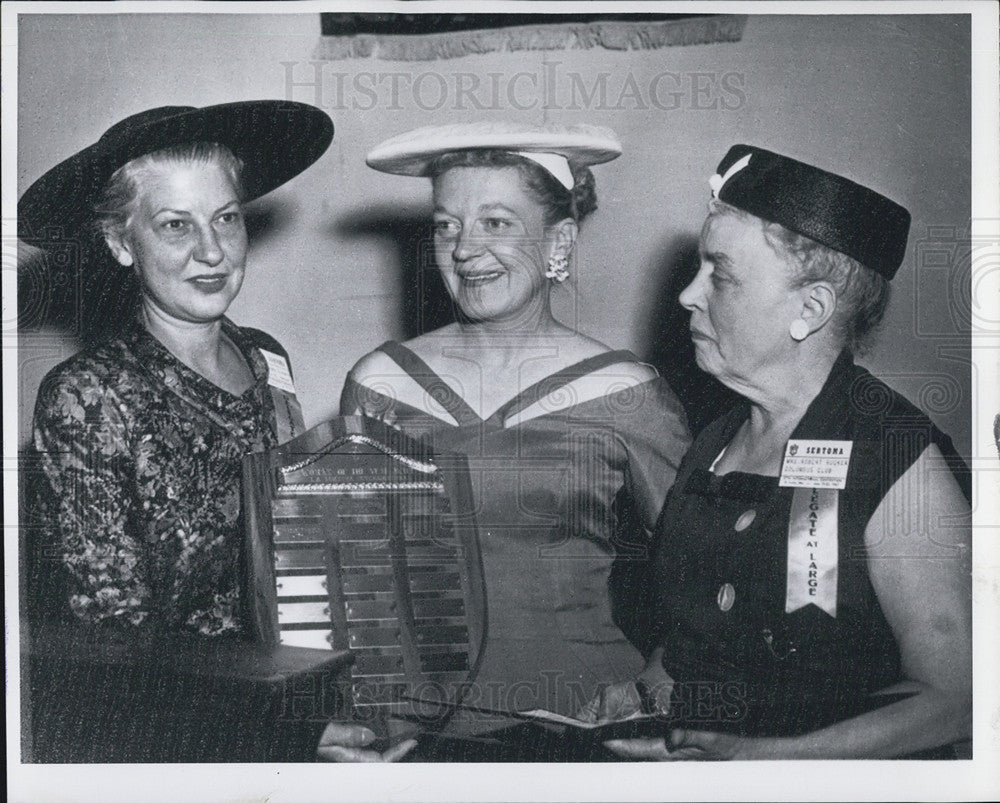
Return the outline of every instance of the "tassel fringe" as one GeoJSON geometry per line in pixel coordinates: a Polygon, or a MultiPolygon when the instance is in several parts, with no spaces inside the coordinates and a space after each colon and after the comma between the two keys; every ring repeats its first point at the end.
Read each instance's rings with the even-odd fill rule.
{"type": "Polygon", "coordinates": [[[419,35],[379,35],[323,36],[315,57],[320,60],[336,60],[374,58],[390,61],[430,61],[485,53],[600,48],[619,51],[660,49],[666,47],[740,41],[746,22],[746,15],[719,15],[709,17],[657,22],[608,21],[574,24],[546,24],[419,35]]]}

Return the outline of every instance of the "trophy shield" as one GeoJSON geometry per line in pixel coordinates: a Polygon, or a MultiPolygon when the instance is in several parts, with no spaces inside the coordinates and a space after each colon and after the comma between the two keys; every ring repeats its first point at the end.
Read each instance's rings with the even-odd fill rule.
{"type": "Polygon", "coordinates": [[[363,415],[334,418],[273,449],[249,455],[244,460],[244,505],[249,593],[245,594],[245,613],[255,638],[263,643],[350,651],[353,659],[350,682],[352,703],[357,706],[392,706],[410,695],[457,701],[473,676],[485,634],[485,592],[469,474],[465,455],[433,452],[430,445],[363,415]]]}

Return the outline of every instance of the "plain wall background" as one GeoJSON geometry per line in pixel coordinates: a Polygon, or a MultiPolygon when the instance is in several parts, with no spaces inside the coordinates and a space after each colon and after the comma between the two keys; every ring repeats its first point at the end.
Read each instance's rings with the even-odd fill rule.
{"type": "MultiPolygon", "coordinates": [[[[268,330],[289,350],[308,424],[335,414],[345,373],[358,358],[386,339],[408,336],[399,243],[393,233],[429,214],[429,181],[379,174],[365,167],[364,154],[378,141],[416,126],[490,118],[611,125],[623,140],[624,156],[595,170],[600,208],[582,227],[572,281],[557,293],[557,315],[586,333],[663,365],[670,357],[659,332],[672,276],[698,234],[709,195],[707,179],[730,145],[744,141],[789,154],[871,185],[909,208],[914,217],[907,259],[894,282],[894,298],[879,343],[863,363],[930,413],[969,457],[971,372],[967,329],[968,283],[956,244],[970,218],[969,18],[958,16],[750,16],[741,42],[635,51],[574,50],[489,54],[429,62],[331,61],[320,64],[321,101],[336,122],[336,140],[318,164],[262,201],[271,214],[268,228],[254,240],[244,290],[229,312],[234,321],[268,330]],[[482,76],[478,98],[491,108],[479,110],[455,93],[460,73],[482,76]],[[572,100],[573,73],[588,91],[606,80],[607,99],[572,100]],[[657,109],[650,98],[651,82],[666,70],[679,77],[660,79],[658,101],[678,108],[657,109]],[[419,98],[402,78],[376,80],[381,72],[421,76],[419,98]],[[539,83],[553,75],[557,92],[546,101],[539,83]],[[496,103],[485,89],[493,79],[502,87],[496,103]],[[397,99],[390,92],[391,80],[402,82],[397,99]]],[[[96,140],[107,127],[129,114],[158,105],[205,105],[242,99],[287,98],[315,104],[318,14],[22,15],[19,42],[18,194],[53,164],[96,140]]],[[[30,432],[30,413],[42,374],[76,349],[72,339],[28,317],[20,342],[21,441],[30,432]]]]}

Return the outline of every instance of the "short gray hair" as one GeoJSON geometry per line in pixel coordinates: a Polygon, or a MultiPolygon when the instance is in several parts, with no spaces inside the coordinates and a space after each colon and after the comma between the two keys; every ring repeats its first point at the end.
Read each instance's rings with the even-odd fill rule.
{"type": "Polygon", "coordinates": [[[131,160],[114,172],[104,188],[94,208],[94,224],[99,233],[123,232],[138,196],[142,181],[151,167],[171,163],[215,163],[231,178],[241,201],[246,196],[242,180],[244,164],[226,146],[213,142],[195,141],[152,152],[131,160]]]}
{"type": "Polygon", "coordinates": [[[862,354],[870,349],[890,299],[890,283],[885,277],[850,257],[775,223],[764,220],[729,204],[716,199],[709,203],[709,216],[727,214],[743,219],[753,219],[759,223],[765,238],[776,254],[787,262],[792,269],[791,287],[797,289],[818,281],[828,282],[836,290],[837,308],[832,321],[842,345],[855,354],[862,354]]]}

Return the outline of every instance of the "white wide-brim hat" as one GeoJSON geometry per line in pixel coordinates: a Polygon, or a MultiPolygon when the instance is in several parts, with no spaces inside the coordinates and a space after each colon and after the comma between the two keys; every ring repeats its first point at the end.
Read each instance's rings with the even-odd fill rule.
{"type": "Polygon", "coordinates": [[[430,162],[445,153],[482,149],[512,152],[538,163],[568,189],[573,189],[573,179],[570,165],[587,166],[608,162],[622,155],[622,146],[614,131],[608,128],[583,124],[568,125],[533,125],[505,122],[480,122],[474,123],[424,127],[400,134],[374,147],[367,155],[366,162],[371,168],[387,173],[412,176],[427,176],[430,162]]]}

